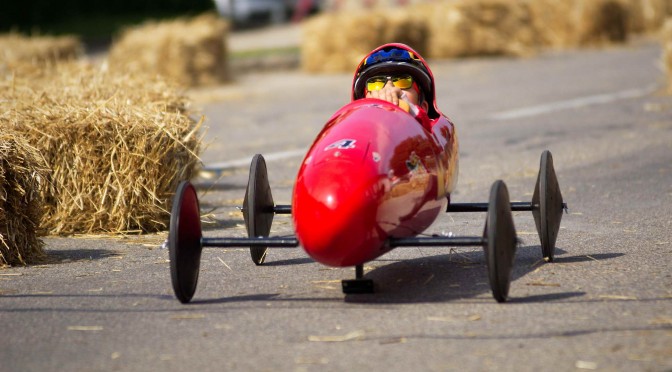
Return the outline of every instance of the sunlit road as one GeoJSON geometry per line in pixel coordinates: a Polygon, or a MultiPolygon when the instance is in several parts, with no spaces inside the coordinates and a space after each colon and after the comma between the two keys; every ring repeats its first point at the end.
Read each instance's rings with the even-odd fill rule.
{"type": "MultiPolygon", "coordinates": [[[[663,371],[672,369],[672,97],[660,94],[664,81],[658,44],[642,40],[624,47],[543,54],[529,59],[477,59],[431,62],[437,81],[439,107],[457,124],[460,141],[460,181],[452,201],[486,201],[492,181],[504,179],[513,200],[530,200],[542,150],[550,149],[569,213],[563,216],[555,263],[543,263],[531,213],[514,213],[516,227],[523,242],[517,253],[509,303],[499,304],[491,297],[482,249],[397,249],[366,266],[366,276],[375,279],[379,291],[371,295],[342,295],[339,280],[354,277],[353,269],[332,269],[313,262],[300,249],[271,251],[264,266],[256,267],[244,249],[206,249],[203,254],[199,284],[192,304],[182,305],[172,295],[166,250],[158,249],[166,234],[134,238],[47,238],[47,249],[61,262],[35,267],[0,270],[0,371],[192,370],[197,371],[387,371],[502,370],[507,371],[576,370],[663,371]]],[[[275,203],[288,204],[301,156],[328,117],[349,99],[350,74],[310,76],[293,71],[242,76],[235,84],[193,93],[209,124],[203,163],[213,171],[198,181],[203,213],[211,217],[205,236],[244,236],[239,209],[245,191],[248,159],[255,153],[266,154],[275,203]]],[[[484,214],[443,215],[427,233],[482,234],[484,214]]],[[[277,216],[272,234],[292,234],[291,218],[277,216]]]]}

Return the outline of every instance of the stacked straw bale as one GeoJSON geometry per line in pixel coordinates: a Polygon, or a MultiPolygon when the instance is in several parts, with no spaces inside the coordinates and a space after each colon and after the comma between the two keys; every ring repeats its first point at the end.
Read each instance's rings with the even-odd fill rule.
{"type": "Polygon", "coordinates": [[[419,7],[429,23],[430,33],[428,45],[429,57],[440,58],[492,55],[526,55],[531,53],[538,44],[537,35],[533,27],[532,13],[529,5],[526,1],[508,0],[466,0],[432,4],[425,6],[419,7]]]}
{"type": "Polygon", "coordinates": [[[76,59],[81,55],[84,49],[81,40],[74,36],[62,36],[58,37],[50,36],[34,36],[30,37],[15,33],[0,35],[0,73],[7,73],[8,71],[23,67],[39,68],[45,65],[50,65],[60,61],[76,59]]]}
{"type": "Polygon", "coordinates": [[[50,170],[45,195],[45,217],[42,228],[52,234],[152,231],[159,231],[166,228],[169,217],[170,200],[179,182],[193,177],[199,162],[200,140],[198,133],[200,124],[189,117],[185,98],[172,86],[161,80],[104,72],[89,65],[66,63],[38,73],[25,75],[16,74],[0,83],[0,130],[11,129],[21,133],[44,157],[50,170]]]}
{"type": "Polygon", "coordinates": [[[663,63],[665,67],[666,74],[667,80],[667,89],[668,93],[672,94],[672,18],[668,18],[665,22],[663,26],[661,34],[663,45],[663,63]]]}
{"type": "Polygon", "coordinates": [[[384,43],[395,42],[403,43],[411,46],[423,56],[427,54],[428,46],[429,29],[427,25],[427,21],[419,12],[413,12],[409,13],[407,9],[399,8],[395,8],[386,11],[384,16],[385,22],[385,26],[383,29],[379,45],[384,43]]]}
{"type": "Polygon", "coordinates": [[[33,147],[19,134],[4,127],[0,132],[0,267],[8,265],[24,265],[37,262],[44,257],[43,244],[36,234],[43,215],[43,199],[42,193],[47,170],[45,161],[37,150],[33,147]]]}
{"type": "Polygon", "coordinates": [[[409,15],[401,10],[387,11],[379,10],[365,11],[359,11],[320,14],[305,21],[303,25],[302,34],[301,57],[302,69],[307,72],[334,72],[353,71],[364,55],[379,45],[390,42],[402,42],[408,44],[422,54],[426,48],[427,29],[423,20],[409,15]]]}
{"type": "Polygon", "coordinates": [[[372,49],[385,42],[404,42],[419,50],[425,57],[440,58],[497,55],[525,56],[534,53],[542,48],[572,48],[625,42],[630,32],[645,32],[657,30],[666,14],[672,13],[672,0],[452,0],[420,3],[389,9],[378,9],[375,2],[371,3],[373,9],[348,10],[340,12],[326,13],[308,20],[304,25],[302,51],[302,68],[308,72],[341,72],[353,70],[360,58],[372,49]]]}
{"type": "Polygon", "coordinates": [[[601,45],[616,42],[626,42],[628,35],[628,13],[626,8],[623,3],[617,0],[597,0],[590,1],[574,0],[572,9],[574,33],[570,35],[571,46],[601,45]]]}
{"type": "Polygon", "coordinates": [[[303,23],[302,68],[308,72],[340,72],[353,70],[364,55],[383,43],[398,42],[408,44],[426,57],[443,58],[482,55],[525,55],[530,53],[538,42],[531,18],[531,9],[525,1],[507,0],[466,0],[415,5],[402,8],[365,10],[322,14],[303,23]]]}
{"type": "Polygon", "coordinates": [[[118,40],[113,43],[108,58],[110,69],[137,74],[159,75],[184,86],[201,86],[218,84],[229,80],[227,56],[227,44],[228,24],[222,18],[212,14],[205,14],[197,17],[158,22],[150,22],[124,31],[118,40]]]}
{"type": "Polygon", "coordinates": [[[628,28],[630,32],[637,33],[650,33],[657,32],[663,25],[666,16],[672,15],[672,0],[623,0],[628,12],[628,28]]]}

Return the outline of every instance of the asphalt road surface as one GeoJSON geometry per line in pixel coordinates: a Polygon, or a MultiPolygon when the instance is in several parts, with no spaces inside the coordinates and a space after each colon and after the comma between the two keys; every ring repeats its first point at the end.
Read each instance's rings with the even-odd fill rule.
{"type": "MultiPolygon", "coordinates": [[[[523,242],[517,252],[509,303],[499,304],[491,296],[482,249],[400,248],[366,265],[366,276],[376,281],[379,292],[369,295],[343,295],[339,280],[352,278],[355,270],[329,268],[311,261],[300,248],[271,250],[264,266],[254,266],[246,249],[206,249],[202,256],[200,281],[192,304],[181,305],[172,293],[167,250],[158,248],[167,234],[120,238],[108,237],[45,238],[53,264],[0,270],[0,371],[364,371],[443,371],[447,370],[548,371],[672,371],[672,97],[661,94],[664,78],[658,43],[641,39],[622,47],[546,53],[525,60],[504,58],[430,61],[437,79],[439,107],[456,123],[461,145],[460,178],[454,202],[486,201],[492,181],[503,179],[514,202],[530,200],[542,150],[550,149],[569,213],[563,216],[554,263],[544,263],[530,212],[515,212],[515,226],[523,242]]],[[[245,236],[240,210],[247,179],[247,165],[254,152],[266,155],[275,202],[289,204],[293,181],[303,154],[327,118],[349,99],[350,74],[308,76],[296,71],[242,75],[234,84],[192,93],[208,121],[204,162],[212,170],[197,181],[206,219],[205,236],[245,236]]],[[[485,216],[481,213],[442,215],[427,234],[481,235],[485,216]]],[[[277,215],[272,232],[276,235],[292,234],[291,217],[277,215]]]]}

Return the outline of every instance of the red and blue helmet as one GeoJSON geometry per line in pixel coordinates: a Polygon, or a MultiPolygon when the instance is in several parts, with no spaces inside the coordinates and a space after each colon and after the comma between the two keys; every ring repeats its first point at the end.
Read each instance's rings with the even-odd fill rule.
{"type": "Polygon", "coordinates": [[[441,114],[436,105],[434,78],[426,62],[417,52],[407,45],[399,43],[389,43],[381,46],[375,49],[362,59],[355,72],[352,88],[352,101],[363,98],[366,96],[366,83],[368,79],[375,76],[386,75],[390,76],[406,74],[411,76],[424,96],[428,104],[428,116],[431,118],[438,118],[441,114]]]}

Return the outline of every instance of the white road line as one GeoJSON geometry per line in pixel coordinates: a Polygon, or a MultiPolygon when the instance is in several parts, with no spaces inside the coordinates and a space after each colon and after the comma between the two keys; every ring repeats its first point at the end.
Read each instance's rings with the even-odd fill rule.
{"type": "Polygon", "coordinates": [[[592,105],[609,103],[623,99],[640,97],[648,95],[655,91],[656,87],[654,84],[646,87],[626,90],[618,92],[603,94],[581,97],[573,99],[517,109],[499,112],[489,116],[493,120],[507,120],[535,116],[567,109],[584,107],[592,105]]]}
{"type": "MultiPolygon", "coordinates": [[[[208,164],[203,167],[203,171],[214,172],[243,167],[251,165],[252,156],[249,157],[222,162],[208,164]]],[[[270,161],[282,160],[284,159],[303,156],[307,153],[307,149],[295,150],[291,150],[266,154],[262,154],[264,158],[267,162],[270,161]]]]}

